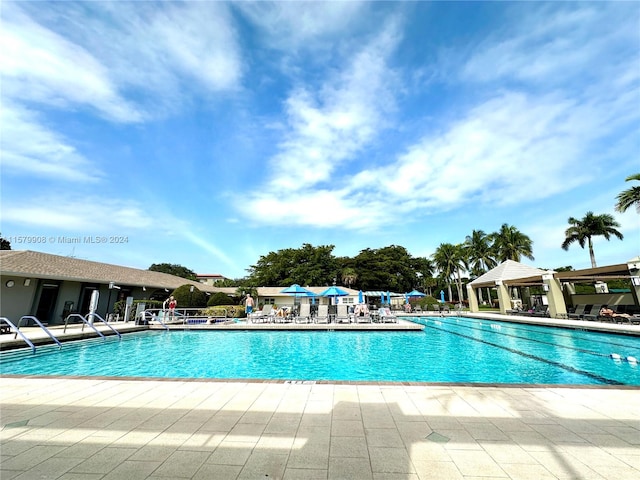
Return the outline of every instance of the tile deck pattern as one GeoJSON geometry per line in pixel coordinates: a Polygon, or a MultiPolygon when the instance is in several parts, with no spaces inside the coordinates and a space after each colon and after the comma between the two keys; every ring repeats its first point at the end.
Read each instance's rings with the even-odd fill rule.
{"type": "Polygon", "coordinates": [[[310,383],[301,384],[137,379],[0,377],[1,425],[1,480],[22,479],[98,480],[237,479],[468,479],[640,479],[640,405],[638,388],[502,387],[310,383]]]}

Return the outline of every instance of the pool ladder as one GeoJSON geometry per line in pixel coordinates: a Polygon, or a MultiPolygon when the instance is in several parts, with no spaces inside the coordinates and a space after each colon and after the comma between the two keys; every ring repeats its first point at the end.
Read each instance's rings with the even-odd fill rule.
{"type": "Polygon", "coordinates": [[[95,317],[103,323],[117,335],[120,340],[122,335],[113,327],[107,322],[99,315],[95,313],[89,313],[86,317],[80,314],[74,313],[67,316],[65,320],[65,326],[63,331],[65,334],[68,325],[69,319],[74,318],[79,318],[83,323],[81,331],[84,331],[84,326],[86,325],[93,329],[96,334],[104,339],[106,339],[105,335],[100,332],[87,318],[88,317],[90,318],[95,317]]]}
{"type": "Polygon", "coordinates": [[[4,322],[6,324],[13,328],[15,332],[14,339],[16,339],[19,335],[24,342],[31,348],[33,353],[35,353],[36,347],[20,330],[23,320],[33,320],[53,341],[57,344],[60,349],[62,346],[58,339],[34,316],[22,316],[18,322],[17,326],[11,322],[8,318],[4,317],[0,317],[0,323],[4,322]]]}

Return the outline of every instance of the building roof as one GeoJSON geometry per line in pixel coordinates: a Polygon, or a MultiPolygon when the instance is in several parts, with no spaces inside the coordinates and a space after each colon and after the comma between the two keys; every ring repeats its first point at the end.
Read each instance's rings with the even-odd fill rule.
{"type": "Polygon", "coordinates": [[[469,283],[474,287],[495,286],[496,281],[500,281],[507,282],[511,280],[515,280],[527,278],[536,277],[540,279],[543,274],[552,273],[552,271],[547,271],[526,265],[520,263],[512,260],[507,260],[491,270],[469,283]]]}
{"type": "Polygon", "coordinates": [[[199,282],[164,273],[127,267],[27,250],[0,250],[0,274],[7,276],[11,275],[44,279],[61,280],[107,284],[114,282],[119,285],[137,286],[141,287],[174,289],[185,284],[191,284],[203,291],[215,291],[210,287],[199,282]]]}

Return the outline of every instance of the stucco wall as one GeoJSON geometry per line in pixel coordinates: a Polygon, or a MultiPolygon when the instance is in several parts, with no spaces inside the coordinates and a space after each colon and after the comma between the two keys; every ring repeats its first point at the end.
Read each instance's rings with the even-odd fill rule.
{"type": "Polygon", "coordinates": [[[21,316],[31,314],[31,310],[33,303],[38,281],[34,279],[29,279],[29,286],[24,286],[25,278],[10,276],[4,276],[0,275],[0,316],[6,317],[16,325],[21,316]],[[7,281],[14,281],[14,287],[7,287],[7,281]]]}

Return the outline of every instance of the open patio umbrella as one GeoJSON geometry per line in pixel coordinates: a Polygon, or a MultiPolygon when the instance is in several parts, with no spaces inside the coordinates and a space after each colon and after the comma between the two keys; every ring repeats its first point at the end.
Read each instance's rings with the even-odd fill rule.
{"type": "Polygon", "coordinates": [[[427,295],[414,289],[410,292],[405,295],[409,298],[416,297],[417,297],[421,298],[426,296],[427,295]]]}
{"type": "Polygon", "coordinates": [[[294,284],[280,291],[280,293],[292,294],[294,297],[294,304],[296,299],[300,296],[309,297],[309,296],[314,297],[316,294],[298,284],[294,284]]]}
{"type": "Polygon", "coordinates": [[[364,303],[364,296],[362,290],[360,290],[358,294],[358,303],[360,304],[364,303]]]}
{"type": "Polygon", "coordinates": [[[345,291],[334,285],[334,286],[330,287],[319,294],[320,296],[329,297],[333,297],[335,301],[336,296],[337,297],[350,295],[345,291]]]}

